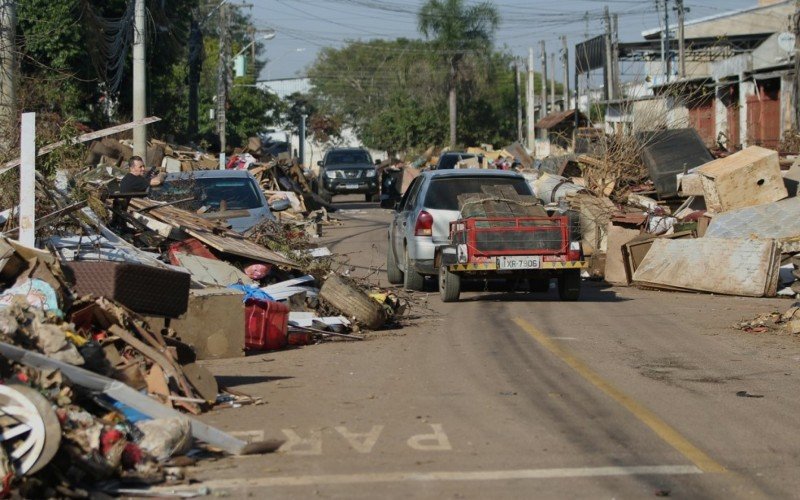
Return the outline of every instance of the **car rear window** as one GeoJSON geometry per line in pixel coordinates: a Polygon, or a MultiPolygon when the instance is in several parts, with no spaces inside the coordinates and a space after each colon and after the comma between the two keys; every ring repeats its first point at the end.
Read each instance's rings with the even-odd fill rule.
{"type": "Polygon", "coordinates": [[[150,198],[166,201],[172,201],[192,196],[195,200],[177,205],[181,208],[194,211],[206,206],[209,211],[232,210],[255,209],[263,206],[261,199],[256,191],[256,187],[250,178],[188,178],[176,180],[168,180],[161,186],[151,189],[150,198]]]}
{"type": "Polygon", "coordinates": [[[423,206],[430,209],[451,210],[458,210],[458,195],[472,193],[482,193],[481,187],[490,185],[505,186],[512,186],[519,195],[532,195],[530,188],[525,179],[502,177],[482,177],[457,177],[432,179],[428,189],[423,206]]]}

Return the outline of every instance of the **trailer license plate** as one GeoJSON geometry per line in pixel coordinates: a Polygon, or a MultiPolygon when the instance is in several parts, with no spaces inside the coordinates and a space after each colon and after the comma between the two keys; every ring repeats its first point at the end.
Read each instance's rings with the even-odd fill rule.
{"type": "Polygon", "coordinates": [[[358,189],[358,184],[346,184],[345,187],[347,189],[358,189]]]}
{"type": "Polygon", "coordinates": [[[540,269],[540,256],[505,256],[503,257],[498,257],[498,269],[508,269],[512,270],[517,269],[540,269]]]}

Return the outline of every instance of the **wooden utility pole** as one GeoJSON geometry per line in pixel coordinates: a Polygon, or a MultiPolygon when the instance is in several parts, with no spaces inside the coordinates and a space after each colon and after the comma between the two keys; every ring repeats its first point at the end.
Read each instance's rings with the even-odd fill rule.
{"type": "MultiPolygon", "coordinates": [[[[145,45],[146,37],[146,19],[145,0],[135,0],[135,18],[133,52],[133,121],[143,120],[146,116],[146,49],[145,45]]],[[[146,160],[147,142],[146,126],[139,126],[133,130],[133,153],[146,160]]]]}
{"type": "Polygon", "coordinates": [[[0,0],[0,153],[7,153],[14,146],[14,139],[17,135],[16,56],[15,31],[16,23],[16,0],[0,0]]]}
{"type": "Polygon", "coordinates": [[[566,36],[563,35],[560,37],[562,42],[561,59],[563,70],[563,82],[562,93],[563,105],[562,110],[566,110],[570,108],[569,95],[569,79],[568,56],[568,49],[566,36]]]}
{"type": "Polygon", "coordinates": [[[226,129],[227,123],[226,118],[228,78],[229,28],[228,14],[229,8],[227,4],[220,5],[219,24],[219,57],[217,91],[217,127],[219,136],[220,148],[220,169],[225,169],[225,157],[227,145],[226,140],[226,129]]]}
{"type": "Polygon", "coordinates": [[[535,76],[534,67],[534,51],[533,47],[529,47],[529,52],[527,74],[527,85],[526,100],[527,104],[526,108],[527,124],[527,145],[528,149],[535,152],[535,130],[534,126],[535,120],[535,106],[534,99],[535,93],[534,80],[535,76]]]}
{"type": "Polygon", "coordinates": [[[678,19],[679,60],[679,74],[681,79],[686,78],[685,63],[685,56],[684,33],[685,11],[689,9],[684,8],[683,0],[675,0],[678,19]]]}
{"type": "MultiPolygon", "coordinates": [[[[545,41],[540,41],[540,50],[541,54],[540,58],[542,66],[541,82],[540,97],[541,95],[540,112],[539,116],[540,120],[547,115],[547,58],[545,41]]],[[[540,137],[545,139],[545,134],[544,130],[540,130],[540,137]]]]}

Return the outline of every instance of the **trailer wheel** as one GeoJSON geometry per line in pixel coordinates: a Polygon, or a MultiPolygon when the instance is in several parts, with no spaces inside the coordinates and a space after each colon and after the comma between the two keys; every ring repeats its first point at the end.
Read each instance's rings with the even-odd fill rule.
{"type": "Polygon", "coordinates": [[[366,293],[338,275],[333,274],[328,276],[320,289],[319,295],[326,302],[346,315],[351,317],[371,330],[375,330],[381,327],[386,321],[386,313],[382,305],[370,297],[366,293]]]}
{"type": "Polygon", "coordinates": [[[528,281],[529,293],[548,293],[550,284],[550,279],[546,278],[530,278],[528,281]]]}
{"type": "Polygon", "coordinates": [[[450,272],[445,265],[441,265],[439,269],[439,290],[443,302],[454,302],[459,301],[461,284],[461,276],[456,273],[450,272]]]}
{"type": "Polygon", "coordinates": [[[392,242],[388,240],[387,257],[387,279],[390,284],[402,284],[404,281],[404,274],[397,264],[392,247],[392,242]]]}
{"type": "Polygon", "coordinates": [[[565,270],[558,279],[558,288],[560,300],[569,301],[574,301],[579,300],[581,284],[580,270],[565,270]]]}
{"type": "Polygon", "coordinates": [[[416,271],[411,263],[407,249],[406,248],[404,257],[405,259],[404,286],[407,290],[416,291],[424,291],[424,276],[416,271]]]}

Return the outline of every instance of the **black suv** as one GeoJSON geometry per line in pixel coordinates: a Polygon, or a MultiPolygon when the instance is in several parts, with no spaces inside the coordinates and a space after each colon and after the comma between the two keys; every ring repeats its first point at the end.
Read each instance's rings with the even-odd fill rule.
{"type": "Polygon", "coordinates": [[[376,168],[369,153],[361,148],[335,148],[328,151],[323,160],[317,163],[320,167],[317,188],[318,194],[328,202],[333,195],[352,193],[364,194],[366,201],[377,201],[379,196],[379,183],[376,168]]]}

